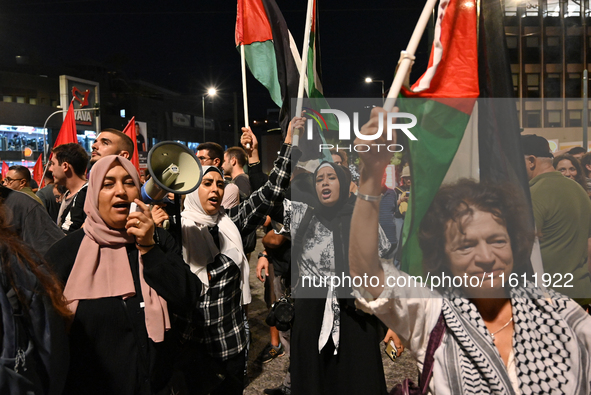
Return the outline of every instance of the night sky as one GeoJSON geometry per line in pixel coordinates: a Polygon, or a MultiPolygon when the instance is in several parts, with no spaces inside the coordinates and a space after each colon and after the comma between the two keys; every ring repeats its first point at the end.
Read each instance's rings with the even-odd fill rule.
{"type": "MultiPolygon", "coordinates": [[[[15,66],[15,55],[27,55],[33,63],[59,68],[82,63],[99,64],[109,69],[123,71],[128,79],[141,79],[181,93],[201,96],[208,86],[216,86],[220,91],[216,106],[232,105],[232,92],[241,93],[240,58],[234,42],[236,2],[228,0],[192,1],[181,0],[155,1],[121,0],[22,0],[14,1],[1,0],[0,5],[0,67],[15,66]]],[[[380,97],[380,83],[367,84],[363,81],[366,76],[385,80],[387,88],[391,83],[400,51],[405,48],[424,3],[420,1],[380,0],[355,1],[349,0],[317,0],[319,8],[320,39],[325,97],[380,97]]],[[[306,4],[304,0],[276,0],[301,51],[306,4]]],[[[267,108],[276,108],[266,91],[248,72],[248,83],[251,118],[264,117],[267,108]]],[[[413,78],[417,78],[425,69],[428,56],[425,36],[417,54],[417,62],[414,67],[413,78]]]]}

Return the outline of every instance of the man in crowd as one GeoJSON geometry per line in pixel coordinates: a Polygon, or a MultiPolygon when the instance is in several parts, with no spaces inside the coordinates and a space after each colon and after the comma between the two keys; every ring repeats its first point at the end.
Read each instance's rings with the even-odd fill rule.
{"type": "Polygon", "coordinates": [[[6,187],[16,191],[20,191],[34,199],[37,202],[42,205],[44,204],[38,196],[33,192],[30,186],[31,178],[31,174],[28,168],[24,166],[18,165],[12,165],[9,169],[3,182],[6,187]]]}
{"type": "Polygon", "coordinates": [[[110,128],[108,128],[101,131],[92,145],[92,152],[90,160],[90,166],[91,166],[103,157],[110,155],[118,155],[130,160],[134,151],[134,146],[130,137],[118,130],[110,128]]]}
{"type": "Polygon", "coordinates": [[[58,240],[65,236],[64,234],[52,220],[42,205],[24,195],[20,191],[15,191],[4,186],[0,186],[0,207],[4,209],[7,221],[11,225],[12,229],[24,242],[41,255],[44,255],[51,246],[58,240]]]}
{"type": "Polygon", "coordinates": [[[580,160],[586,179],[588,189],[591,190],[591,152],[589,152],[584,155],[580,160]]]}
{"type": "Polygon", "coordinates": [[[335,164],[340,165],[347,167],[348,167],[348,160],[346,152],[342,150],[338,150],[334,148],[333,147],[330,151],[333,161],[335,164]]]}
{"type": "Polygon", "coordinates": [[[222,164],[222,168],[225,175],[230,177],[232,182],[238,186],[242,199],[247,198],[252,192],[248,175],[244,171],[244,167],[247,161],[247,153],[240,147],[230,147],[224,154],[224,160],[222,164]]]}
{"type": "Polygon", "coordinates": [[[81,145],[74,143],[68,143],[56,147],[52,150],[53,154],[50,164],[49,170],[52,171],[54,178],[56,184],[65,186],[67,190],[59,210],[57,223],[60,228],[67,234],[80,228],[84,222],[86,215],[84,211],[84,205],[87,189],[87,181],[85,175],[88,163],[88,155],[81,145]]]}
{"type": "Polygon", "coordinates": [[[397,209],[397,197],[396,192],[392,189],[387,187],[386,183],[387,181],[387,174],[385,171],[382,178],[382,192],[379,210],[379,222],[391,245],[391,255],[395,251],[398,243],[398,236],[395,221],[395,216],[397,209]]]}
{"type": "Polygon", "coordinates": [[[60,204],[58,202],[59,194],[54,193],[55,186],[53,175],[51,171],[47,170],[44,175],[44,179],[45,187],[42,188],[35,194],[40,198],[44,205],[49,215],[56,224],[57,222],[57,218],[59,211],[60,204]]]}
{"type": "Polygon", "coordinates": [[[586,151],[585,148],[578,146],[580,147],[574,147],[569,150],[568,153],[576,158],[576,159],[581,160],[581,158],[585,155],[586,151]]]}
{"type": "MultiPolygon", "coordinates": [[[[202,166],[215,166],[223,171],[222,166],[224,159],[224,150],[219,144],[212,142],[201,143],[197,148],[197,156],[202,166]]],[[[238,186],[234,184],[227,184],[225,188],[222,204],[223,208],[229,209],[239,204],[240,202],[240,195],[238,186]]]]}
{"type": "MultiPolygon", "coordinates": [[[[588,247],[591,234],[591,201],[583,189],[575,181],[563,176],[553,168],[553,155],[550,150],[548,142],[545,138],[535,135],[523,135],[521,139],[530,188],[533,212],[537,232],[541,232],[540,246],[544,271],[552,275],[559,273],[566,282],[572,274],[571,288],[560,288],[559,291],[573,297],[582,305],[587,306],[591,301],[591,280],[588,264],[588,247]]],[[[556,284],[563,285],[564,281],[556,284]]]]}

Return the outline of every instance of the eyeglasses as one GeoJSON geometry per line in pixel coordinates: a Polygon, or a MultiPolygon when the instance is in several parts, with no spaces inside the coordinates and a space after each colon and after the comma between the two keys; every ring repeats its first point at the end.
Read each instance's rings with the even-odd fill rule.
{"type": "Polygon", "coordinates": [[[200,161],[201,162],[205,162],[211,160],[212,160],[212,158],[203,156],[199,156],[198,158],[200,161]]]}
{"type": "Polygon", "coordinates": [[[20,178],[22,179],[13,179],[9,177],[6,177],[3,182],[6,184],[8,184],[14,181],[19,181],[24,179],[20,178]]]}

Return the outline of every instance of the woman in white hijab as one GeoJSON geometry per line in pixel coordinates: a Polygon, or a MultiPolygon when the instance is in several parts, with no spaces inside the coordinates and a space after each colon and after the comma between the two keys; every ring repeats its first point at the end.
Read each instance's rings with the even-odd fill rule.
{"type": "Polygon", "coordinates": [[[291,135],[289,131],[267,183],[239,205],[227,211],[221,206],[225,185],[222,172],[218,168],[211,166],[204,167],[202,181],[198,189],[187,196],[182,216],[183,254],[192,271],[204,284],[203,290],[195,316],[194,323],[199,332],[196,336],[210,355],[225,369],[227,376],[220,386],[210,394],[242,394],[244,376],[246,337],[243,315],[243,306],[250,302],[250,291],[248,283],[249,266],[243,250],[242,237],[255,230],[257,226],[263,224],[266,216],[273,206],[282,204],[285,189],[288,187],[291,167],[291,135]]]}

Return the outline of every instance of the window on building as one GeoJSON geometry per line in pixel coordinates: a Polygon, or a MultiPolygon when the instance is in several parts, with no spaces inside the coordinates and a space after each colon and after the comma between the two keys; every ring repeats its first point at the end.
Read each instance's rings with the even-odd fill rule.
{"type": "Polygon", "coordinates": [[[551,98],[560,98],[562,93],[561,88],[561,74],[557,73],[549,73],[546,79],[544,89],[544,97],[551,98]]]}
{"type": "Polygon", "coordinates": [[[581,110],[569,110],[568,113],[567,123],[566,127],[581,127],[582,125],[582,114],[581,110]]]}
{"type": "Polygon", "coordinates": [[[539,47],[539,37],[535,36],[528,36],[530,37],[526,37],[526,46],[529,48],[535,48],[539,47]]]}
{"type": "Polygon", "coordinates": [[[534,128],[538,128],[541,127],[541,112],[538,110],[534,111],[525,111],[525,123],[524,127],[534,128]]]}
{"type": "Polygon", "coordinates": [[[582,78],[580,73],[570,73],[567,75],[566,88],[565,86],[566,92],[565,90],[566,97],[582,97],[582,78]]]}
{"type": "Polygon", "coordinates": [[[518,98],[519,80],[519,74],[512,74],[512,80],[514,92],[518,98]]]}
{"type": "Polygon", "coordinates": [[[29,104],[33,105],[37,105],[37,99],[35,98],[29,98],[29,104]]]}
{"type": "Polygon", "coordinates": [[[567,63],[583,63],[583,53],[582,48],[584,45],[582,36],[568,36],[568,39],[566,41],[566,45],[565,54],[567,63]]]}
{"type": "Polygon", "coordinates": [[[560,45],[560,37],[554,36],[549,36],[551,37],[547,37],[547,42],[548,46],[552,47],[556,47],[560,45]]]}
{"type": "Polygon", "coordinates": [[[537,73],[529,73],[527,74],[526,75],[526,97],[531,98],[538,98],[540,97],[539,86],[539,74],[537,73]]]}
{"type": "Polygon", "coordinates": [[[562,110],[548,110],[547,113],[547,119],[546,126],[549,127],[561,127],[562,110]]]}
{"type": "Polygon", "coordinates": [[[3,98],[3,102],[13,102],[13,100],[12,96],[4,95],[3,98]]]}
{"type": "Polygon", "coordinates": [[[518,41],[517,37],[513,36],[507,36],[506,39],[508,49],[517,49],[518,45],[518,41]]]}
{"type": "Polygon", "coordinates": [[[559,17],[560,15],[560,1],[562,0],[547,0],[546,13],[545,17],[546,16],[553,17],[559,17]]]}
{"type": "Polygon", "coordinates": [[[517,8],[515,4],[505,4],[505,8],[504,6],[505,12],[505,16],[517,16],[517,8]]]}
{"type": "Polygon", "coordinates": [[[581,10],[580,6],[579,1],[572,0],[568,0],[568,3],[565,12],[565,17],[576,17],[581,15],[581,10]]]}
{"type": "Polygon", "coordinates": [[[23,96],[17,96],[16,99],[16,103],[19,103],[24,104],[26,102],[26,98],[23,96]]]}

